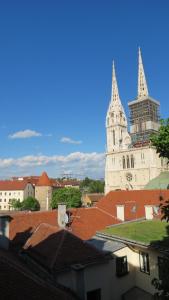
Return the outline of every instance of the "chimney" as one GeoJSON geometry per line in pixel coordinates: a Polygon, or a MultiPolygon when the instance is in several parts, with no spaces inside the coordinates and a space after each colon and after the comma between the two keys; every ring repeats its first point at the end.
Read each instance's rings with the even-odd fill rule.
{"type": "Polygon", "coordinates": [[[66,211],[66,205],[64,204],[58,204],[58,223],[59,227],[64,228],[65,228],[65,227],[68,222],[68,217],[66,211]]]}
{"type": "Polygon", "coordinates": [[[8,250],[9,246],[9,223],[11,219],[11,217],[6,215],[1,215],[0,218],[0,248],[2,248],[8,250]]]}

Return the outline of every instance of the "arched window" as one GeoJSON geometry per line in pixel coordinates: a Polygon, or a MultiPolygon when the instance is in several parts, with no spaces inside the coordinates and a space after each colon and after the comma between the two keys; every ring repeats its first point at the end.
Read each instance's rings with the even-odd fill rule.
{"type": "Polygon", "coordinates": [[[131,157],[131,168],[134,168],[134,158],[132,154],[131,157]]]}
{"type": "Polygon", "coordinates": [[[124,155],[122,160],[123,164],[123,169],[125,169],[126,168],[126,164],[125,157],[124,155]]]}
{"type": "Polygon", "coordinates": [[[115,145],[115,130],[113,130],[113,145],[115,145]]]}
{"type": "Polygon", "coordinates": [[[130,162],[128,154],[127,157],[127,168],[130,168],[130,162]]]}

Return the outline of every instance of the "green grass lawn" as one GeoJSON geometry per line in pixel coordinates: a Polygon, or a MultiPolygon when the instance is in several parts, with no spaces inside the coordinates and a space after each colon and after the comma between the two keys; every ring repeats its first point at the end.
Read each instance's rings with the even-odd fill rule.
{"type": "Polygon", "coordinates": [[[167,243],[169,246],[169,223],[168,223],[164,221],[156,220],[152,220],[150,221],[146,221],[134,222],[125,224],[121,224],[117,226],[114,226],[110,228],[105,229],[101,232],[108,234],[109,235],[114,235],[122,238],[126,238],[132,240],[144,243],[149,244],[156,241],[161,241],[165,244],[167,243]]]}

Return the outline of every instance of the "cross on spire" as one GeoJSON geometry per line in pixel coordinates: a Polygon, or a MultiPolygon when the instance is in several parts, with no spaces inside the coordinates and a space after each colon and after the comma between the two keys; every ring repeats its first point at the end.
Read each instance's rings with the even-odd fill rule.
{"type": "Polygon", "coordinates": [[[148,96],[148,89],[146,81],[142,59],[141,53],[141,49],[139,47],[138,54],[138,96],[138,100],[144,97],[148,96]]]}

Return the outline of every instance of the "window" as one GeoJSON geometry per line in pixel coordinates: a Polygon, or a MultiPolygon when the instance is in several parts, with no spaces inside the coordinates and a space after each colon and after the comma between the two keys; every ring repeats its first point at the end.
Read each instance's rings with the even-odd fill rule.
{"type": "Polygon", "coordinates": [[[130,164],[129,157],[127,154],[127,168],[130,168],[130,164]]]}
{"type": "Polygon", "coordinates": [[[2,199],[0,199],[0,202],[2,202],[2,199]]]}
{"type": "Polygon", "coordinates": [[[122,160],[123,162],[123,169],[127,168],[126,167],[125,157],[124,155],[122,160]]]}
{"type": "Polygon", "coordinates": [[[122,256],[124,257],[117,257],[116,260],[116,275],[118,276],[122,276],[127,274],[128,273],[128,269],[127,256],[122,256]]]}
{"type": "Polygon", "coordinates": [[[6,202],[6,199],[4,199],[4,202],[6,202]]]}
{"type": "Polygon", "coordinates": [[[115,145],[115,130],[113,130],[113,145],[115,145]]]}
{"type": "Polygon", "coordinates": [[[11,194],[11,192],[9,192],[9,197],[11,194]]]}
{"type": "Polygon", "coordinates": [[[149,261],[149,255],[147,253],[143,252],[140,251],[140,256],[139,254],[140,258],[140,271],[145,273],[150,274],[149,261]]]}
{"type": "Polygon", "coordinates": [[[87,292],[87,300],[101,300],[101,289],[97,289],[92,291],[87,292]]]}
{"type": "Polygon", "coordinates": [[[131,157],[131,168],[134,168],[134,158],[132,154],[131,157]]]}

